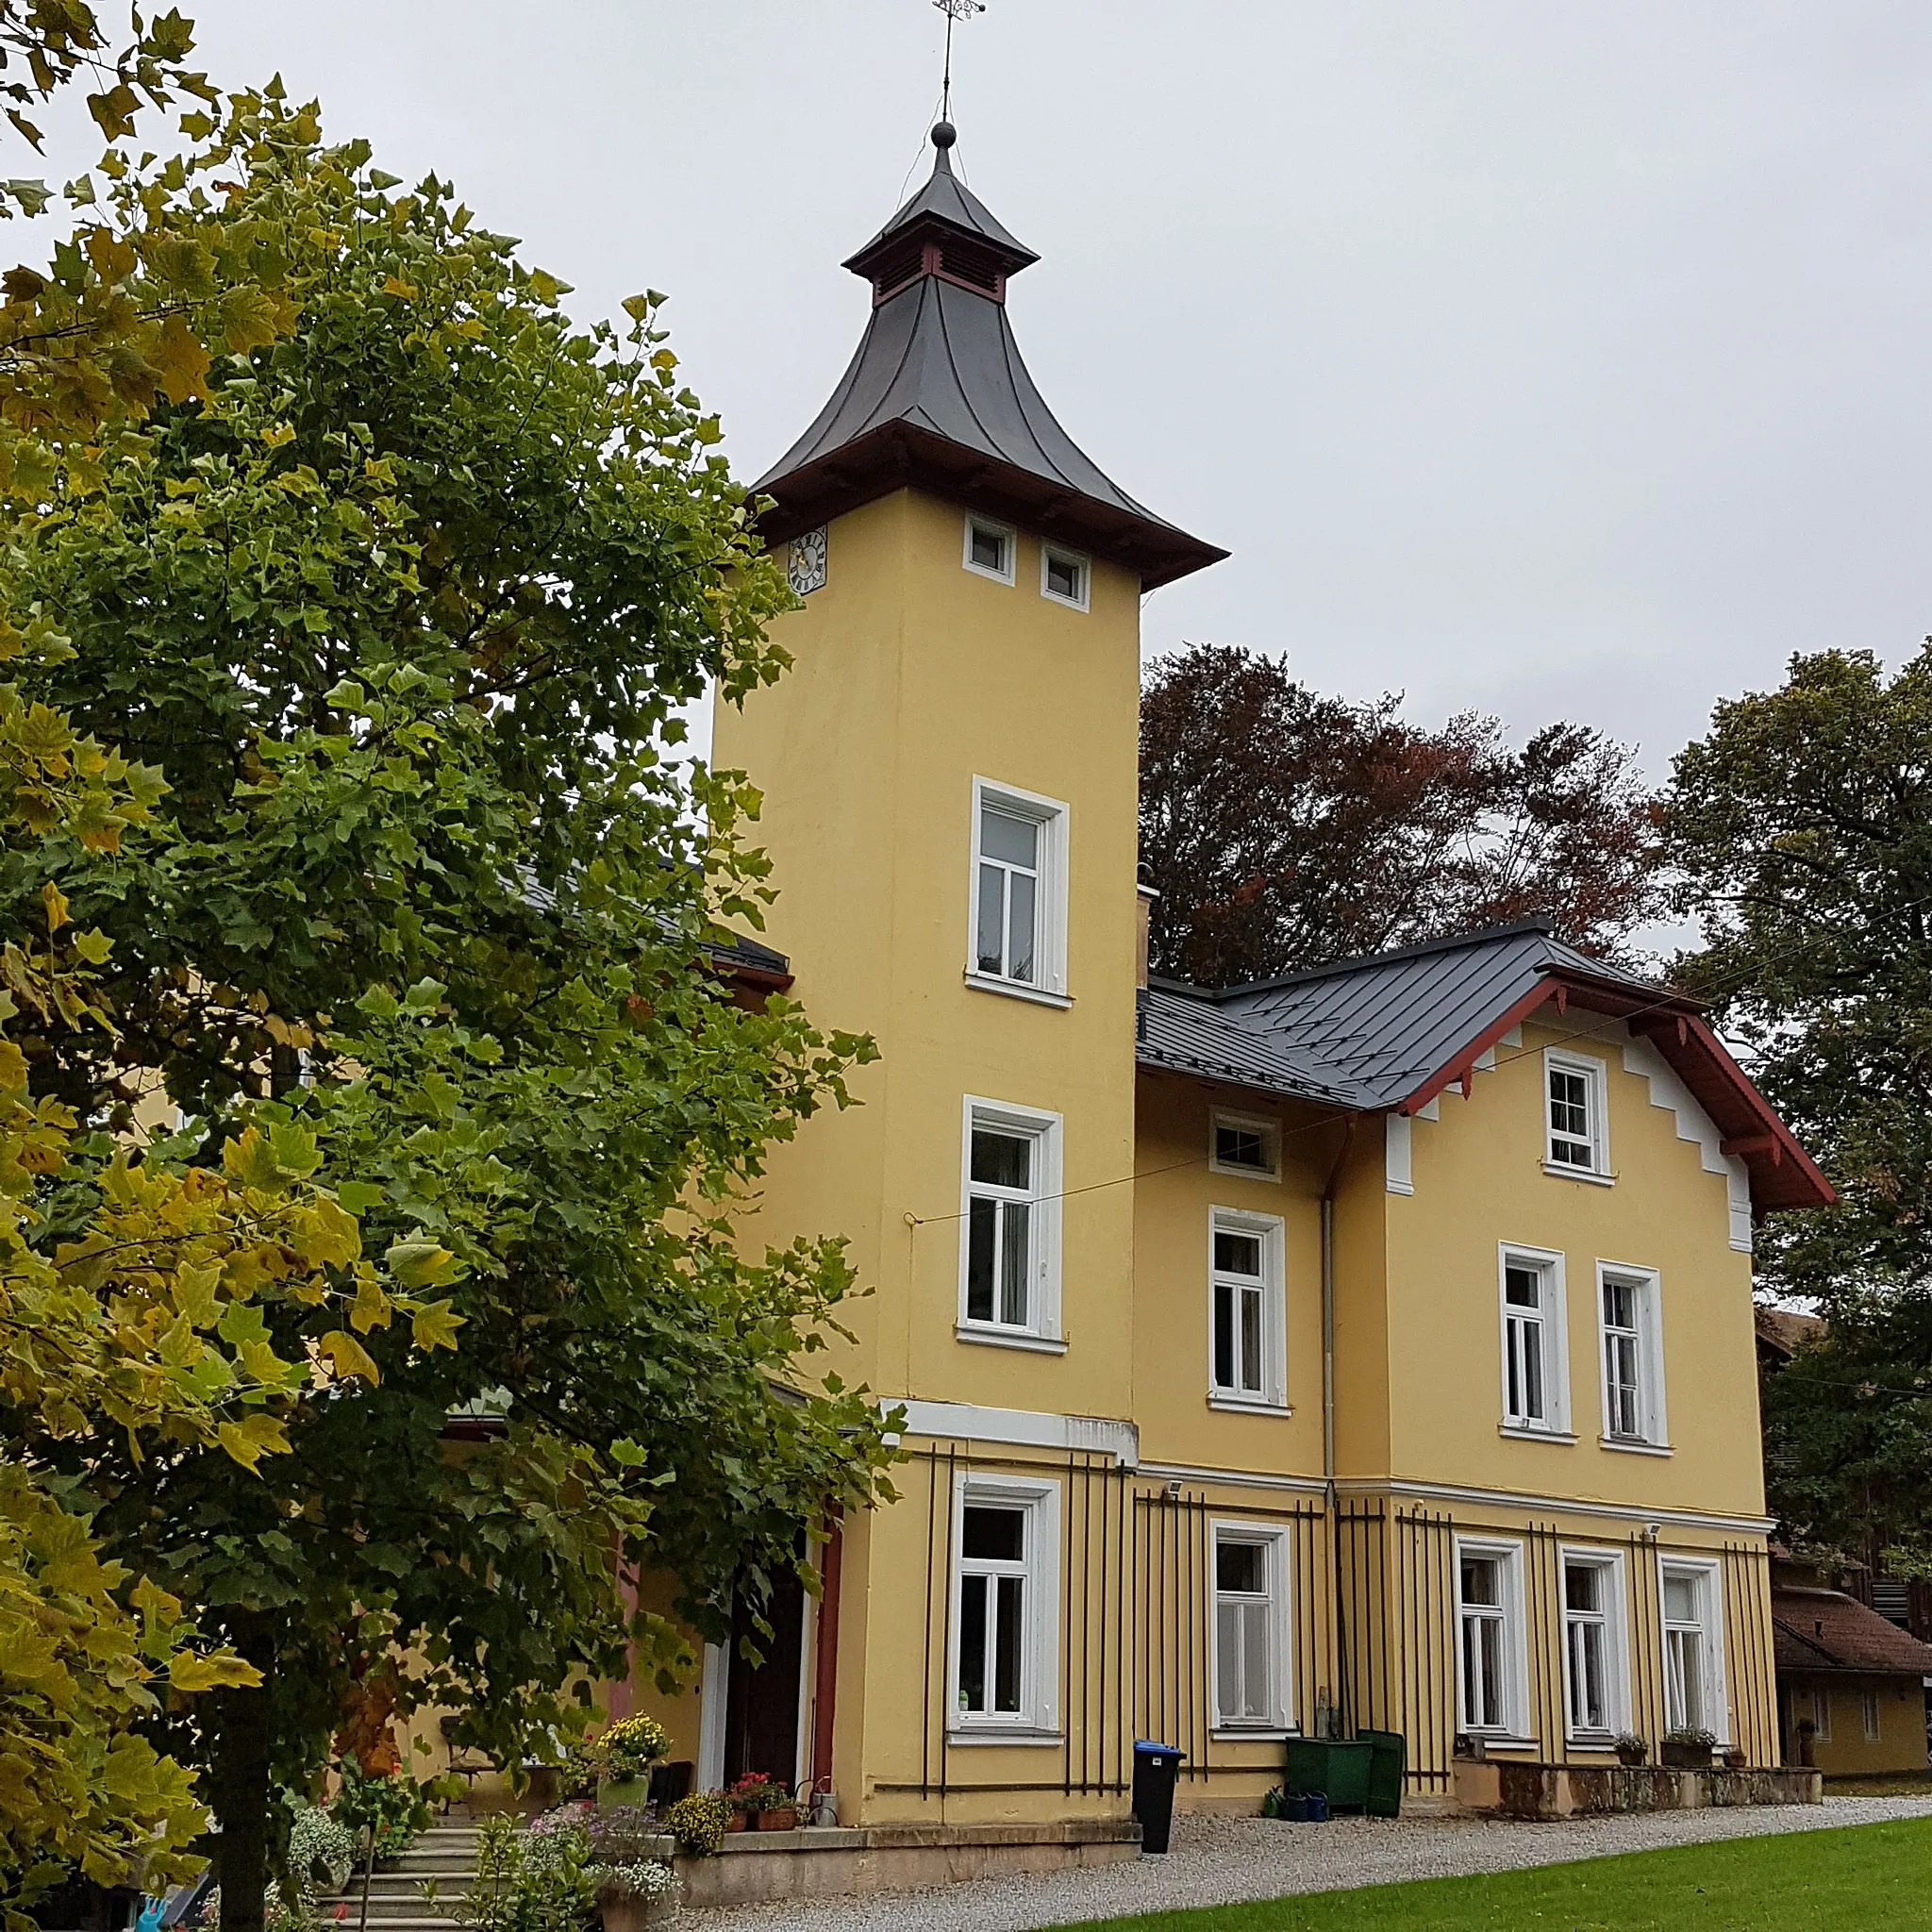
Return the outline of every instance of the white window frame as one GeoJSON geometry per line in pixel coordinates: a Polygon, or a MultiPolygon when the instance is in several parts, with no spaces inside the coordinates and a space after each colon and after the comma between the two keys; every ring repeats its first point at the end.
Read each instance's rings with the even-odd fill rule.
{"type": "MultiPolygon", "coordinates": [[[[1544,1050],[1541,1091],[1542,1156],[1544,1172],[1554,1176],[1610,1184],[1613,1178],[1609,1160],[1607,1108],[1607,1065],[1599,1058],[1552,1047],[1544,1050]],[[1586,1083],[1586,1102],[1590,1129],[1588,1141],[1592,1162],[1587,1167],[1557,1159],[1553,1151],[1557,1133],[1551,1120],[1550,1074],[1557,1071],[1582,1076],[1586,1083]]],[[[1561,1138],[1576,1144],[1585,1144],[1582,1138],[1566,1134],[1561,1138]]]]}
{"type": "Polygon", "coordinates": [[[1063,1354],[1060,1331],[1060,1216],[1063,1120],[1059,1114],[971,1094],[963,1098],[960,1161],[961,1199],[957,1334],[959,1340],[1063,1354]],[[975,1125],[1028,1138],[1034,1143],[1030,1190],[1027,1322],[1020,1324],[973,1318],[968,1311],[972,1200],[975,1185],[972,1174],[972,1140],[975,1125]]]}
{"type": "Polygon", "coordinates": [[[1602,1442],[1607,1448],[1668,1450],[1669,1437],[1666,1400],[1659,1272],[1654,1268],[1600,1259],[1596,1264],[1596,1314],[1598,1370],[1602,1409],[1602,1442]],[[1615,1430],[1610,1381],[1610,1344],[1612,1332],[1605,1305],[1607,1288],[1612,1281],[1636,1287],[1640,1295],[1637,1330],[1639,1431],[1634,1436],[1615,1430]]]}
{"type": "Polygon", "coordinates": [[[1051,1479],[1016,1477],[962,1470],[956,1474],[952,1500],[950,1603],[947,1685],[948,1733],[954,1743],[1058,1743],[1058,1723],[1060,1484],[1051,1479]],[[967,1713],[959,1706],[962,1588],[969,1565],[963,1551],[964,1514],[969,1504],[1019,1508],[1025,1516],[1024,1553],[1021,1572],[1028,1585],[1024,1594],[1021,1709],[1016,1713],[967,1713]]]}
{"type": "Polygon", "coordinates": [[[962,553],[963,565],[969,572],[990,580],[1010,586],[1016,582],[1017,534],[1012,526],[988,517],[970,512],[965,516],[962,553]],[[975,560],[974,554],[974,537],[975,530],[1002,538],[1005,546],[1006,569],[994,570],[975,560]]]}
{"type": "Polygon", "coordinates": [[[1876,1689],[1867,1688],[1861,1691],[1861,1713],[1864,1742],[1882,1742],[1881,1694],[1876,1689]]]}
{"type": "Polygon", "coordinates": [[[1524,1591],[1524,1551],[1521,1542],[1506,1539],[1457,1537],[1455,1542],[1455,1581],[1457,1731],[1496,1740],[1529,1742],[1525,1727],[1529,1707],[1527,1646],[1524,1591]],[[1503,1633],[1503,1712],[1500,1724],[1487,1725],[1466,1722],[1470,1700],[1465,1670],[1464,1616],[1461,1568],[1465,1556],[1496,1560],[1502,1565],[1500,1618],[1503,1633]]]}
{"type": "Polygon", "coordinates": [[[1063,1008],[1071,1004],[1068,994],[1067,951],[1070,808],[1067,803],[975,775],[972,780],[965,980],[975,989],[1063,1008]],[[1041,858],[1036,873],[1035,976],[1030,982],[983,971],[979,965],[978,941],[983,813],[988,808],[1033,822],[1041,832],[1041,858]]]}
{"type": "Polygon", "coordinates": [[[1565,1257],[1561,1252],[1507,1242],[1499,1244],[1497,1283],[1499,1316],[1499,1396],[1503,1432],[1508,1436],[1574,1441],[1571,1433],[1565,1257]],[[1507,1276],[1511,1264],[1537,1272],[1544,1284],[1539,1314],[1545,1415],[1538,1420],[1512,1410],[1509,1397],[1513,1323],[1523,1318],[1507,1300],[1507,1276]]]}
{"type": "Polygon", "coordinates": [[[1276,1120],[1210,1108],[1208,1121],[1208,1173],[1220,1175],[1279,1184],[1281,1177],[1281,1125],[1276,1120]],[[1267,1164],[1256,1167],[1223,1161],[1219,1154],[1219,1135],[1222,1128],[1259,1134],[1267,1164]]]}
{"type": "Polygon", "coordinates": [[[1631,1724],[1627,1636],[1628,1619],[1624,1561],[1622,1553],[1586,1545],[1558,1545],[1559,1606],[1563,1627],[1562,1658],[1566,1738],[1574,1744],[1607,1748],[1631,1724]],[[1585,1620],[1585,1613],[1573,1612],[1568,1605],[1567,1572],[1572,1566],[1596,1569],[1602,1581],[1600,1610],[1595,1614],[1604,1631],[1605,1723],[1599,1726],[1586,1726],[1575,1724],[1572,1624],[1585,1620]]]}
{"type": "Polygon", "coordinates": [[[1210,1407],[1257,1413],[1288,1414],[1284,1223],[1281,1217],[1218,1205],[1209,1207],[1208,1221],[1208,1398],[1210,1407]],[[1222,1387],[1216,1379],[1216,1314],[1219,1296],[1214,1238],[1220,1231],[1259,1240],[1262,1287],[1261,1386],[1258,1392],[1222,1387]]]}
{"type": "Polygon", "coordinates": [[[1057,543],[1043,541],[1041,546],[1041,595],[1062,607],[1085,612],[1091,608],[1091,559],[1084,554],[1057,543]],[[1051,588],[1049,581],[1050,563],[1055,560],[1071,565],[1074,572],[1077,590],[1075,595],[1068,596],[1051,588]]]}
{"type": "Polygon", "coordinates": [[[1700,1624],[1708,1704],[1703,1725],[1714,1734],[1719,1747],[1727,1747],[1732,1739],[1724,1654],[1724,1632],[1721,1565],[1716,1559],[1658,1553],[1657,1593],[1660,1642],[1660,1669],[1664,1692],[1666,1730],[1676,1727],[1686,1720],[1671,1710],[1670,1637],[1673,1625],[1666,1607],[1665,1583],[1672,1574],[1696,1576],[1699,1580],[1700,1624]]]}
{"type": "Polygon", "coordinates": [[[1813,1687],[1806,1690],[1793,1690],[1791,1693],[1791,1723],[1794,1737],[1800,1723],[1808,1720],[1812,1724],[1814,1738],[1827,1742],[1830,1739],[1830,1698],[1828,1690],[1813,1687]]]}
{"type": "Polygon", "coordinates": [[[1291,1628],[1291,1583],[1288,1535],[1284,1526],[1234,1519],[1218,1519],[1210,1521],[1210,1570],[1209,1678],[1214,1734],[1234,1737],[1286,1738],[1294,1725],[1291,1628]],[[1219,1586],[1219,1552],[1224,1541],[1263,1548],[1266,1566],[1271,1701],[1269,1711],[1257,1717],[1225,1711],[1221,1706],[1221,1591],[1219,1586]]]}

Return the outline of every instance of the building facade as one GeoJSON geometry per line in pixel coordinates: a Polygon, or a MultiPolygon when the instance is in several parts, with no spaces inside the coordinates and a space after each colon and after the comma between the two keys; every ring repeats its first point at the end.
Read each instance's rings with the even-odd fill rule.
{"type": "Polygon", "coordinates": [[[793,669],[715,720],[715,760],[755,777],[780,896],[769,938],[817,1023],[874,1034],[883,1057],[853,1077],[859,1107],[814,1121],[774,1155],[745,1239],[839,1231],[865,1285],[838,1369],[904,1414],[898,1501],[841,1526],[819,1595],[781,1603],[763,1667],[711,1650],[700,1687],[658,1709],[707,1787],[752,1768],[834,1792],[844,1823],[988,1823],[1124,1814],[1137,1737],[1182,1748],[1181,1804],[1251,1807],[1278,1775],[1288,1735],[1401,1731],[1412,1799],[1446,1796],[1457,1747],[1539,1762],[1602,1762],[1620,1734],[1704,1727],[1756,1766],[1780,1760],[1750,1299],[1753,1219],[1829,1191],[1690,1004],[1520,926],[1225,993],[1149,981],[1136,862],[1140,606],[1145,592],[1222,556],[1128,498],[1072,443],[1025,374],[1007,313],[1008,282],[1036,260],[956,178],[942,123],[932,179],[848,265],[873,289],[866,338],[824,411],[760,485],[799,604],[775,625],[793,669]]]}

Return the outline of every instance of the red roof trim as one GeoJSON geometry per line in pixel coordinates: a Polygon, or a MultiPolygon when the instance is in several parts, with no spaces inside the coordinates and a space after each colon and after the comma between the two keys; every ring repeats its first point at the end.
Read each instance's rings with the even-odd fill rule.
{"type": "Polygon", "coordinates": [[[1525,1018],[1554,998],[1562,1008],[1564,989],[1560,980],[1546,978],[1489,1024],[1399,1105],[1395,1111],[1402,1116],[1413,1116],[1454,1084],[1463,1084],[1466,1093],[1476,1061],[1525,1018]]]}
{"type": "Polygon", "coordinates": [[[1721,1130],[1723,1151],[1745,1160],[1754,1204],[1760,1210],[1834,1206],[1838,1198],[1829,1181],[1716,1036],[1694,1000],[1674,993],[1643,997],[1636,988],[1573,971],[1546,973],[1541,981],[1462,1046],[1398,1106],[1396,1112],[1410,1117],[1453,1085],[1470,1083],[1475,1061],[1529,1015],[1553,1001],[1561,1014],[1573,1003],[1625,1021],[1655,1046],[1721,1130]]]}

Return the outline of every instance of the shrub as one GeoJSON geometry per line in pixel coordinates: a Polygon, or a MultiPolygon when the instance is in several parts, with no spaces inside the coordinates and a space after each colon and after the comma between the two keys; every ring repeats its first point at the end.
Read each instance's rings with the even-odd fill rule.
{"type": "Polygon", "coordinates": [[[374,1831],[374,1856],[379,1859],[397,1857],[429,1827],[433,1811],[427,1791],[399,1772],[366,1776],[351,1759],[341,1767],[342,1788],[329,1807],[330,1817],[359,1838],[364,1831],[374,1831]]]}
{"type": "Polygon", "coordinates": [[[732,1805],[719,1792],[692,1793],[672,1805],[666,1816],[665,1824],[685,1853],[695,1856],[712,1856],[721,1851],[732,1805]]]}
{"type": "MultiPolygon", "coordinates": [[[[486,1819],[479,1831],[475,1876],[465,1895],[447,1902],[451,1915],[470,1932],[581,1932],[595,1907],[597,1887],[590,1870],[588,1832],[582,1823],[553,1811],[529,1830],[520,1832],[508,1817],[486,1819]]],[[[435,1906],[433,1888],[425,1886],[425,1894],[435,1906]]]]}

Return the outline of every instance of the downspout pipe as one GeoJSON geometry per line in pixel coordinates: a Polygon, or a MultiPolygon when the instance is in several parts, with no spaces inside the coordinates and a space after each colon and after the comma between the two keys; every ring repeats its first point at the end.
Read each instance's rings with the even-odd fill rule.
{"type": "Polygon", "coordinates": [[[1341,1562],[1339,1536],[1339,1499],[1336,1481],[1334,1211],[1336,1187],[1356,1134],[1357,1116],[1347,1116],[1341,1143],[1328,1171],[1320,1203],[1321,1275],[1323,1351],[1323,1439],[1324,1511],[1330,1556],[1331,1603],[1329,1624],[1333,1655],[1330,1699],[1331,1725],[1341,1706],[1343,1636],[1341,1629],[1341,1562]]]}

